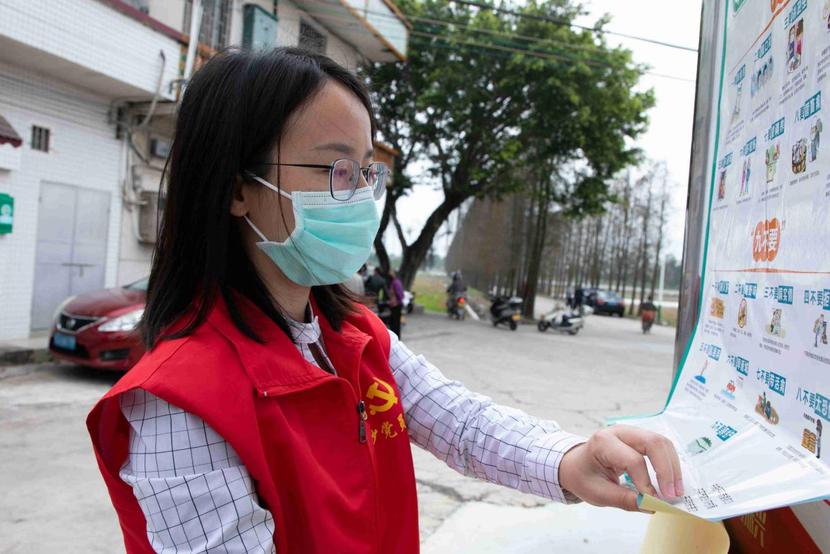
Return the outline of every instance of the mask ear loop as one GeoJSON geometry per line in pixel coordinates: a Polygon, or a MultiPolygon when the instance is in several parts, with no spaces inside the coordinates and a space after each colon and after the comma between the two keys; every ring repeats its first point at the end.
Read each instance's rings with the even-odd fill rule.
{"type": "Polygon", "coordinates": [[[254,231],[260,238],[263,242],[271,242],[265,236],[258,228],[248,217],[247,215],[242,216],[245,220],[254,231]]]}
{"type": "MultiPolygon", "coordinates": [[[[261,184],[289,199],[292,200],[291,196],[262,178],[250,172],[245,172],[249,178],[255,180],[261,184]]],[[[251,220],[246,213],[243,217],[249,225],[261,239],[264,242],[271,242],[251,220]]]]}
{"type": "Polygon", "coordinates": [[[249,172],[250,179],[251,178],[270,189],[278,193],[289,200],[293,200],[291,195],[260,177],[249,172]]]}

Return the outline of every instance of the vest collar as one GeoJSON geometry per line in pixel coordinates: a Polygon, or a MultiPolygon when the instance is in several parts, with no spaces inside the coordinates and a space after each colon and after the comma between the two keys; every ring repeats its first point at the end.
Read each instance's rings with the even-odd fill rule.
{"type": "MultiPolygon", "coordinates": [[[[265,343],[259,343],[243,334],[234,324],[227,305],[221,294],[217,294],[214,304],[207,318],[208,323],[232,343],[242,364],[260,395],[267,396],[289,393],[312,387],[324,381],[338,378],[307,362],[289,337],[252,302],[241,294],[233,294],[241,314],[265,343]]],[[[356,384],[363,351],[372,338],[347,320],[343,323],[340,332],[334,330],[318,308],[313,293],[310,297],[313,312],[317,314],[323,342],[329,358],[340,376],[356,384]]]]}

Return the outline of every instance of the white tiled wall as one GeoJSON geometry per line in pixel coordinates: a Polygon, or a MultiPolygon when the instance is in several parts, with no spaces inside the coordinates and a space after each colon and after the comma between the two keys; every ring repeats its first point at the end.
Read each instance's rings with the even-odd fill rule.
{"type": "Polygon", "coordinates": [[[20,170],[0,171],[0,191],[11,194],[15,199],[14,233],[0,236],[0,340],[25,337],[29,335],[37,233],[38,199],[40,184],[45,181],[108,191],[111,195],[110,215],[105,282],[108,287],[115,284],[117,270],[119,237],[121,222],[120,165],[122,161],[122,142],[116,139],[114,126],[107,123],[108,100],[14,66],[0,64],[0,112],[24,139],[20,170]],[[31,125],[45,126],[51,130],[50,153],[30,150],[31,125]]]}
{"type": "MultiPolygon", "coordinates": [[[[172,39],[96,0],[0,0],[0,35],[76,65],[88,71],[91,80],[98,74],[151,94],[156,90],[159,74],[158,51],[163,50],[167,60],[163,80],[165,84],[177,78],[180,45],[172,39]]],[[[164,97],[173,98],[166,85],[162,91],[164,97]]]]}

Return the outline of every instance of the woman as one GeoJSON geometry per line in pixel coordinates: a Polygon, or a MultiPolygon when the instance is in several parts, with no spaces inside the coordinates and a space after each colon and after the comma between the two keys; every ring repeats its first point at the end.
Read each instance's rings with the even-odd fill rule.
{"type": "Polygon", "coordinates": [[[395,270],[390,269],[388,277],[389,281],[388,287],[389,293],[388,301],[391,311],[389,330],[399,338],[401,337],[401,324],[404,296],[404,289],[402,283],[395,270]]]}
{"type": "Polygon", "coordinates": [[[618,485],[617,477],[626,470],[641,491],[654,494],[643,455],[650,457],[665,495],[682,494],[678,459],[669,441],[650,432],[620,426],[601,431],[587,440],[470,391],[409,350],[341,286],[368,258],[379,223],[375,202],[383,193],[386,169],[372,160],[375,125],[368,93],[353,75],[324,56],[284,47],[267,53],[228,52],[215,56],[193,77],[182,100],[169,165],[166,201],[141,328],[149,351],[96,405],[87,420],[98,463],[119,518],[128,552],[219,550],[237,552],[417,552],[419,547],[416,490],[409,440],[431,452],[460,472],[560,501],[579,500],[637,510],[635,493],[618,485]]]}

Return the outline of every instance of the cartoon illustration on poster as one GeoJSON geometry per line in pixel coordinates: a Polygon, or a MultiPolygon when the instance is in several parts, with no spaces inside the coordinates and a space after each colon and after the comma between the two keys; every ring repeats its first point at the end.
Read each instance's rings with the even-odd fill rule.
{"type": "Polygon", "coordinates": [[[792,148],[792,171],[795,175],[806,171],[807,153],[807,139],[803,138],[795,143],[792,148]]]}
{"type": "Polygon", "coordinates": [[[771,401],[767,396],[765,391],[758,398],[755,408],[756,413],[763,416],[768,422],[774,425],[777,425],[779,421],[779,417],[777,411],[772,406],[771,401]]]}
{"type": "Polygon", "coordinates": [[[748,304],[746,299],[742,298],[739,305],[738,316],[737,323],[740,328],[744,328],[746,324],[747,316],[747,308],[748,304]]]}
{"type": "Polygon", "coordinates": [[[784,329],[782,328],[782,324],[783,310],[779,308],[773,309],[773,311],[771,320],[767,328],[767,332],[771,335],[779,337],[784,337],[784,329]]]}
{"type": "Polygon", "coordinates": [[[820,314],[816,320],[813,327],[814,341],[814,347],[817,348],[820,343],[825,345],[828,344],[827,333],[827,322],[825,318],[824,314],[820,314]]]}
{"type": "Polygon", "coordinates": [[[823,129],[822,121],[818,118],[811,127],[810,134],[810,144],[809,155],[810,162],[817,161],[820,143],[820,135],[823,129]]]}
{"type": "Polygon", "coordinates": [[[803,44],[804,21],[803,17],[790,27],[788,34],[788,47],[787,52],[788,68],[789,72],[795,71],[801,64],[803,44]]]}
{"type": "Polygon", "coordinates": [[[711,448],[712,444],[712,440],[706,436],[696,439],[687,445],[687,452],[691,455],[695,455],[700,454],[707,451],[711,448]]]}
{"type": "Polygon", "coordinates": [[[741,177],[741,183],[739,193],[739,197],[742,198],[749,196],[750,192],[751,158],[747,157],[743,163],[741,177]]]}

